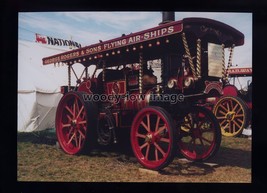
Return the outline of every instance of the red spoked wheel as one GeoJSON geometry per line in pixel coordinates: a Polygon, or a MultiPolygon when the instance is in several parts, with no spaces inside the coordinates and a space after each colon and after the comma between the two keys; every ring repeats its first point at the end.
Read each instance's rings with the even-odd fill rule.
{"type": "Polygon", "coordinates": [[[138,112],[133,121],[131,132],[131,143],[133,151],[140,164],[149,169],[155,170],[159,170],[167,166],[173,159],[175,155],[175,152],[177,149],[176,139],[177,135],[174,129],[173,119],[170,116],[163,108],[150,106],[144,108],[138,112]]]}
{"type": "Polygon", "coordinates": [[[220,123],[222,135],[230,137],[234,137],[239,135],[242,133],[243,129],[247,127],[249,122],[249,111],[248,107],[241,98],[234,96],[224,96],[219,99],[219,100],[215,105],[213,109],[214,114],[220,123]]]}
{"type": "Polygon", "coordinates": [[[58,141],[61,147],[65,153],[73,155],[81,153],[93,147],[93,143],[96,137],[94,133],[96,123],[97,115],[97,109],[95,105],[89,101],[88,102],[84,101],[82,96],[82,92],[69,92],[64,95],[61,99],[57,108],[56,117],[56,132],[58,141]]]}
{"type": "Polygon", "coordinates": [[[199,106],[194,106],[188,110],[183,117],[183,118],[178,121],[179,132],[178,143],[179,148],[182,155],[188,159],[194,161],[204,161],[214,156],[218,150],[220,146],[221,140],[221,133],[219,124],[216,118],[211,111],[203,107],[199,106]]]}

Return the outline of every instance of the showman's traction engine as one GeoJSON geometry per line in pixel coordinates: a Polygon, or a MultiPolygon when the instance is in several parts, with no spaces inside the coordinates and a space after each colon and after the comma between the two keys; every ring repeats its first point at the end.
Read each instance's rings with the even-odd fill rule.
{"type": "Polygon", "coordinates": [[[159,170],[169,165],[179,152],[188,159],[196,161],[206,160],[215,155],[220,146],[221,140],[221,132],[219,123],[213,113],[203,106],[202,102],[208,97],[218,97],[223,94],[222,83],[225,78],[225,49],[244,45],[244,35],[232,27],[218,21],[204,18],[186,18],[174,22],[174,13],[163,12],[163,21],[156,27],[129,34],[116,38],[44,58],[43,65],[60,64],[68,67],[68,84],[61,87],[62,97],[58,105],[56,115],[56,134],[60,146],[65,153],[74,155],[90,151],[98,145],[108,145],[125,140],[130,140],[133,153],[141,165],[148,169],[159,170]],[[75,72],[72,65],[76,63],[83,65],[84,69],[80,77],[75,72]],[[71,73],[76,75],[77,81],[76,86],[71,85],[71,73]],[[94,71],[89,77],[88,68],[92,65],[96,66],[94,71]],[[125,131],[129,134],[119,135],[125,131]]]}

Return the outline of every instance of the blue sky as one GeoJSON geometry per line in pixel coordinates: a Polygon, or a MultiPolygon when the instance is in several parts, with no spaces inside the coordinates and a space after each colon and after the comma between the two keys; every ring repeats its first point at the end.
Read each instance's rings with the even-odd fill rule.
{"type": "MultiPolygon", "coordinates": [[[[35,33],[62,39],[70,39],[70,38],[84,46],[96,43],[101,39],[103,41],[118,37],[122,34],[128,34],[132,32],[136,32],[157,26],[161,21],[162,16],[161,12],[20,12],[18,16],[18,39],[21,40],[35,41],[35,33]]],[[[175,20],[179,20],[188,17],[203,17],[218,20],[231,26],[245,34],[245,45],[240,47],[235,47],[233,64],[237,64],[240,66],[252,66],[252,13],[231,13],[229,12],[225,13],[221,12],[217,13],[213,12],[175,12],[175,20]]]]}

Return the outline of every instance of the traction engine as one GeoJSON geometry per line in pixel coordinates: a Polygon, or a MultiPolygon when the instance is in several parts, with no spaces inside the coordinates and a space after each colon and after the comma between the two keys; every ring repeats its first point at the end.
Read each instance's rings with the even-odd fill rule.
{"type": "Polygon", "coordinates": [[[169,17],[156,27],[133,33],[56,55],[43,58],[43,64],[62,64],[68,67],[69,84],[61,87],[63,95],[58,105],[56,116],[56,132],[59,143],[64,152],[74,155],[92,150],[97,145],[109,145],[113,143],[120,143],[121,139],[119,134],[126,130],[130,133],[122,137],[130,141],[133,153],[142,166],[154,170],[159,170],[169,165],[178,153],[191,160],[198,161],[206,160],[215,155],[221,144],[221,131],[219,123],[213,113],[207,109],[199,102],[211,97],[218,97],[223,94],[222,79],[226,78],[224,66],[224,48],[243,45],[244,41],[244,34],[231,27],[218,21],[202,18],[186,18],[175,22],[173,17],[169,17]],[[84,66],[84,70],[79,78],[73,71],[73,66],[76,62],[84,66]],[[77,79],[77,86],[72,86],[70,82],[72,71],[77,79]],[[90,65],[95,65],[95,69],[90,77],[87,70],[90,65]]]}

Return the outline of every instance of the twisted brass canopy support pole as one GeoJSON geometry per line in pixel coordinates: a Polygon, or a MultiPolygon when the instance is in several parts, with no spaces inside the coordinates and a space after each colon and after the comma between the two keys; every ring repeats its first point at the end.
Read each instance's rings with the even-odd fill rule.
{"type": "Polygon", "coordinates": [[[199,38],[197,41],[197,64],[196,62],[197,76],[199,78],[201,78],[201,41],[199,38]]]}
{"type": "Polygon", "coordinates": [[[143,78],[142,80],[143,76],[143,55],[141,51],[139,54],[139,64],[140,62],[139,71],[139,93],[142,94],[143,92],[143,78]]]}
{"type": "Polygon", "coordinates": [[[196,74],[195,69],[193,62],[193,60],[190,53],[188,45],[185,34],[186,33],[182,33],[182,39],[184,47],[186,54],[188,57],[189,62],[192,73],[194,78],[196,78],[196,74]]]}
{"type": "Polygon", "coordinates": [[[224,48],[225,50],[225,46],[226,45],[222,44],[222,77],[223,81],[226,81],[227,79],[225,64],[225,53],[224,48]]]}
{"type": "Polygon", "coordinates": [[[102,68],[103,66],[102,76],[102,80],[104,83],[105,79],[106,67],[106,65],[105,60],[104,62],[103,60],[103,64],[102,68]]]}
{"type": "Polygon", "coordinates": [[[234,51],[235,44],[234,43],[230,49],[230,53],[228,63],[228,67],[227,65],[228,68],[232,66],[233,50],[234,51]]]}

